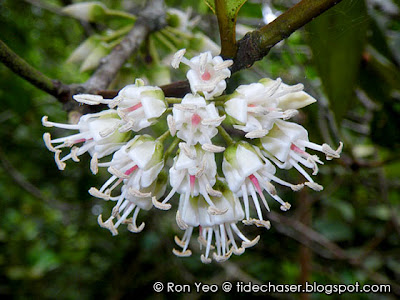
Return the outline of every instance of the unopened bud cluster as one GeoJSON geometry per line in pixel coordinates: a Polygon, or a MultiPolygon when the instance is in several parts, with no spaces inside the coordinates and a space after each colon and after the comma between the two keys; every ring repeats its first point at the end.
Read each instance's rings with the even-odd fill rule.
{"type": "Polygon", "coordinates": [[[46,116],[42,119],[43,126],[75,130],[75,134],[65,137],[52,139],[49,133],[44,133],[44,140],[48,149],[53,152],[59,169],[64,170],[68,159],[78,162],[81,155],[87,152],[91,155],[90,169],[96,175],[100,168],[106,168],[110,176],[102,186],[90,188],[89,193],[95,197],[116,203],[111,214],[106,220],[99,214],[98,219],[100,226],[109,229],[113,235],[117,235],[120,224],[126,224],[129,231],[137,233],[143,230],[145,223],[137,224],[139,210],[149,210],[153,208],[168,210],[175,205],[177,226],[185,232],[182,238],[174,237],[179,248],[172,251],[178,256],[191,256],[189,246],[194,229],[198,230],[198,241],[203,252],[200,259],[205,263],[227,260],[232,254],[239,255],[258,242],[259,236],[249,240],[239,229],[238,223],[269,228],[271,223],[264,218],[265,210],[269,211],[269,202],[271,198],[277,201],[284,212],[291,206],[278,195],[276,184],[298,191],[306,186],[317,191],[322,190],[322,186],[316,183],[305,169],[311,169],[312,176],[318,173],[318,165],[323,163],[317,155],[308,153],[308,149],[322,153],[329,160],[340,156],[342,144],[335,150],[326,144],[319,145],[309,141],[307,130],[300,125],[289,121],[302,108],[317,101],[304,91],[301,84],[291,86],[284,84],[281,80],[263,79],[256,83],[239,86],[232,94],[220,96],[225,92],[227,79],[231,74],[229,68],[233,62],[206,52],[190,59],[185,58],[185,49],[176,52],[171,65],[177,69],[182,62],[190,68],[187,74],[191,91],[182,98],[166,98],[159,87],[145,86],[142,80],[136,80],[135,84],[124,87],[114,99],[105,99],[98,95],[79,94],[73,97],[76,101],[90,105],[106,104],[110,108],[99,113],[83,115],[77,124],[72,125],[50,122],[46,116]],[[295,184],[284,181],[275,175],[277,167],[281,169],[295,168],[305,179],[303,183],[295,184]],[[164,134],[156,138],[140,132],[161,120],[169,126],[164,134]],[[228,133],[234,130],[243,131],[242,139],[234,138],[228,133]],[[175,194],[179,194],[179,203],[172,204],[175,194]],[[69,154],[61,156],[63,148],[70,148],[69,154]],[[166,140],[172,140],[166,150],[166,140]],[[217,161],[222,161],[222,166],[217,166],[217,161]]]}

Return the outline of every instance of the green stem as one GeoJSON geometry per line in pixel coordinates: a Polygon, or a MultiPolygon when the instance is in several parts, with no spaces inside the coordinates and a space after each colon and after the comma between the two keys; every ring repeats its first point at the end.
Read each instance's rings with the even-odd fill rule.
{"type": "Polygon", "coordinates": [[[156,48],[154,39],[150,34],[148,41],[148,47],[149,53],[151,57],[154,64],[155,65],[159,65],[160,63],[160,58],[156,48]]]}
{"type": "Polygon", "coordinates": [[[169,105],[170,104],[177,104],[181,103],[182,99],[182,98],[167,97],[165,98],[169,105]]]}
{"type": "Polygon", "coordinates": [[[158,31],[162,34],[168,39],[171,41],[172,41],[173,44],[178,45],[182,42],[181,41],[175,34],[170,31],[166,29],[162,29],[161,31],[158,31]]]}
{"type": "Polygon", "coordinates": [[[288,37],[294,32],[333,6],[342,1],[342,0],[303,0],[285,12],[272,22],[265,26],[257,30],[247,33],[238,43],[238,49],[234,64],[231,68],[232,73],[236,72],[242,69],[251,67],[255,61],[260,60],[269,53],[270,49],[279,42],[288,37]]]}
{"type": "Polygon", "coordinates": [[[106,15],[111,16],[121,17],[124,18],[129,19],[133,21],[136,21],[137,17],[136,16],[129,13],[117,10],[106,9],[106,15]]]}
{"type": "Polygon", "coordinates": [[[102,38],[103,41],[105,42],[109,42],[113,40],[122,36],[123,35],[125,35],[132,29],[133,25],[130,25],[126,26],[113,32],[108,36],[102,38]]]}
{"type": "Polygon", "coordinates": [[[227,131],[221,126],[223,125],[221,125],[217,127],[218,130],[220,135],[221,135],[228,145],[229,146],[235,143],[234,142],[234,141],[227,131]]]}
{"type": "Polygon", "coordinates": [[[211,101],[216,105],[214,106],[224,106],[225,102],[229,100],[231,95],[224,95],[222,96],[217,97],[211,101]]]}
{"type": "Polygon", "coordinates": [[[170,131],[168,130],[165,132],[155,140],[158,141],[162,143],[169,137],[170,133],[170,131]]]}
{"type": "Polygon", "coordinates": [[[165,45],[170,51],[175,52],[178,50],[173,43],[168,40],[160,31],[154,33],[155,38],[159,40],[158,41],[165,45]]]}
{"type": "Polygon", "coordinates": [[[165,29],[178,36],[180,36],[186,39],[192,39],[193,37],[193,35],[185,33],[180,30],[170,26],[167,26],[165,29]]]}
{"type": "Polygon", "coordinates": [[[232,19],[227,12],[227,7],[226,0],[215,0],[215,11],[218,21],[219,30],[221,43],[221,55],[226,58],[235,58],[237,50],[236,37],[236,19],[232,19]]]}
{"type": "Polygon", "coordinates": [[[171,144],[165,152],[164,155],[164,163],[166,163],[169,157],[173,152],[174,150],[178,145],[181,140],[179,138],[175,137],[175,138],[172,142],[171,144]]]}

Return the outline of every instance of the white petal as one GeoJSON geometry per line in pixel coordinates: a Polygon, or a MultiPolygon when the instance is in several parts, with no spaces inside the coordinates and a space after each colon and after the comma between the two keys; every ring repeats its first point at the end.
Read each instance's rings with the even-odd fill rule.
{"type": "Polygon", "coordinates": [[[240,122],[244,124],[247,122],[247,102],[245,99],[241,98],[235,98],[228,100],[225,104],[225,109],[226,113],[240,122]]]}
{"type": "Polygon", "coordinates": [[[155,149],[155,142],[151,141],[147,141],[137,145],[135,145],[129,149],[128,155],[135,163],[138,167],[142,169],[146,169],[153,156],[155,149]]]}
{"type": "Polygon", "coordinates": [[[166,109],[166,106],[164,102],[158,99],[153,98],[149,97],[144,97],[141,101],[147,119],[154,118],[156,118],[162,115],[166,109]]]}
{"type": "Polygon", "coordinates": [[[282,109],[282,110],[293,109],[299,109],[309,105],[315,102],[317,100],[305,92],[303,91],[302,91],[300,92],[291,93],[279,98],[279,102],[278,107],[282,109]]]}
{"type": "Polygon", "coordinates": [[[237,160],[237,165],[238,165],[243,176],[245,177],[249,176],[255,172],[259,169],[263,167],[263,163],[259,156],[254,152],[248,149],[241,145],[240,144],[237,148],[236,156],[237,160]]]}

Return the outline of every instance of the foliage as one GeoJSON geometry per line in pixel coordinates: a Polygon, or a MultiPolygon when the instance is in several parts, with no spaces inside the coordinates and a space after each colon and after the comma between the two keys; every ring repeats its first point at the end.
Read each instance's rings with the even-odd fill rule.
{"type": "MultiPolygon", "coordinates": [[[[239,257],[233,257],[226,263],[202,265],[197,255],[183,259],[172,256],[173,236],[181,233],[172,221],[175,215],[155,210],[141,216],[147,222],[144,231],[137,235],[122,230],[115,238],[97,225],[96,216],[102,211],[109,215],[110,206],[90,197],[86,190],[106,180],[106,174],[89,177],[87,160],[78,165],[70,164],[64,172],[58,171],[42,142],[43,129],[40,120],[43,115],[60,120],[74,117],[74,112],[66,113],[61,104],[0,65],[0,97],[2,101],[0,112],[0,186],[1,199],[0,240],[0,294],[18,299],[32,298],[51,299],[129,298],[141,294],[150,299],[156,297],[185,297],[185,294],[154,294],[152,286],[155,281],[193,284],[197,282],[221,284],[224,280],[237,281],[270,282],[282,284],[315,281],[321,284],[351,284],[357,281],[363,284],[391,283],[399,297],[400,225],[399,98],[400,86],[400,42],[399,1],[367,1],[345,0],[274,47],[267,57],[250,68],[234,74],[227,87],[232,91],[237,85],[253,82],[265,77],[280,78],[289,83],[303,82],[306,91],[319,100],[317,107],[305,109],[297,120],[309,128],[310,138],[320,143],[344,140],[345,154],[341,159],[321,167],[318,180],[326,189],[319,193],[305,191],[295,196],[280,190],[281,197],[292,204],[291,211],[279,213],[275,204],[270,215],[272,227],[269,231],[251,227],[244,228],[249,236],[261,235],[260,243],[239,257]]],[[[67,0],[18,1],[2,0],[0,7],[0,38],[18,54],[43,73],[66,83],[77,83],[86,81],[95,67],[83,68],[81,64],[66,62],[74,50],[85,41],[93,37],[107,54],[133,24],[133,20],[109,18],[107,23],[84,22],[64,15],[60,8],[72,2],[67,0]]],[[[192,18],[200,19],[183,34],[175,30],[179,25],[171,14],[167,18],[168,27],[152,34],[148,40],[123,68],[113,83],[113,88],[120,88],[137,77],[145,77],[153,84],[163,84],[181,79],[174,73],[167,73],[164,58],[184,46],[194,53],[203,50],[199,45],[204,35],[218,42],[216,19],[203,1],[165,1],[169,7],[183,10],[193,8],[192,18]]],[[[263,24],[260,1],[246,1],[238,15],[238,24],[249,30],[263,24]]],[[[111,11],[128,11],[135,15],[142,8],[138,1],[100,1],[111,11]]],[[[290,8],[289,1],[268,1],[276,15],[290,8]]],[[[377,294],[344,294],[343,299],[377,299],[377,294]]],[[[308,299],[299,294],[272,294],[273,298],[308,299]]],[[[229,298],[231,294],[206,294],[210,297],[229,298]]],[[[378,295],[382,299],[396,299],[393,293],[378,295]]],[[[326,299],[325,294],[312,294],[312,299],[326,299]]],[[[291,173],[289,181],[296,181],[296,175],[291,173]]]]}

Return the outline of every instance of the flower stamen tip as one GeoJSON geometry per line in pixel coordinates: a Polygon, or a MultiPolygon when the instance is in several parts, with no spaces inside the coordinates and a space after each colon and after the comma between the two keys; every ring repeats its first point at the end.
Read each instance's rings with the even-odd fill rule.
{"type": "Polygon", "coordinates": [[[171,204],[167,203],[165,203],[159,202],[155,196],[152,197],[152,202],[153,206],[161,210],[169,210],[171,208],[171,204]]]}

